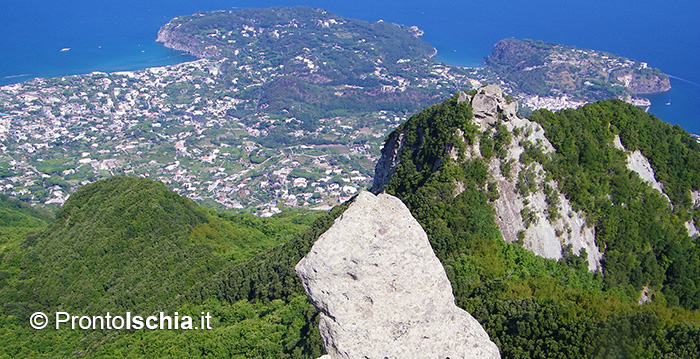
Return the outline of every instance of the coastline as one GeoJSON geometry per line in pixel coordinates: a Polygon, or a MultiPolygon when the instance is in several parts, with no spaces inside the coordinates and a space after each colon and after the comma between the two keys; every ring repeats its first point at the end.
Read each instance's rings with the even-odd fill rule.
{"type": "Polygon", "coordinates": [[[43,70],[6,75],[0,78],[0,86],[16,84],[38,78],[53,78],[57,77],[89,74],[93,72],[103,72],[110,73],[122,71],[136,71],[156,67],[168,66],[196,60],[198,58],[185,52],[168,48],[154,41],[136,52],[119,52],[114,55],[115,50],[105,54],[99,49],[73,48],[69,51],[55,52],[56,56],[60,56],[66,67],[59,71],[53,66],[44,66],[43,70]]]}

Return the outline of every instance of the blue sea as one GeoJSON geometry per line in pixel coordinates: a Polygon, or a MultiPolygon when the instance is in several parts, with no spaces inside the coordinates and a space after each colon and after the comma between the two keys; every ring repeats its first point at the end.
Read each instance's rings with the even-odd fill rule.
{"type": "Polygon", "coordinates": [[[490,54],[493,44],[504,37],[529,38],[606,51],[649,63],[671,76],[672,91],[648,97],[653,101],[650,111],[667,122],[680,125],[689,132],[700,133],[700,1],[594,0],[579,2],[557,0],[479,1],[386,1],[348,0],[304,1],[223,1],[143,0],[95,1],[1,0],[0,22],[2,26],[0,38],[0,85],[19,82],[32,78],[105,71],[130,70],[177,63],[193,59],[188,56],[165,48],[155,42],[158,28],[174,17],[201,11],[258,7],[303,5],[324,8],[344,16],[371,21],[383,20],[406,25],[416,25],[426,32],[423,39],[438,48],[438,59],[452,64],[464,66],[481,66],[484,58],[490,54]]]}

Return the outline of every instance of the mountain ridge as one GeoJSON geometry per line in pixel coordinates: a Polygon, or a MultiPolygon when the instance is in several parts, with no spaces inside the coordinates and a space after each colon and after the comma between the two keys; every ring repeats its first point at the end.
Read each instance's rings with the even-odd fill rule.
{"type": "MultiPolygon", "coordinates": [[[[594,241],[594,232],[586,223],[585,215],[572,209],[566,198],[558,191],[556,182],[546,182],[544,176],[536,174],[544,170],[538,163],[520,163],[519,158],[538,151],[544,156],[555,150],[545,137],[543,129],[538,124],[517,116],[517,103],[509,101],[498,86],[490,85],[467,94],[462,92],[455,96],[457,105],[467,104],[470,109],[464,109],[464,117],[473,116],[472,128],[467,126],[446,131],[454,131],[455,139],[445,141],[447,157],[452,161],[470,163],[488,173],[489,181],[480,187],[488,188],[495,211],[495,220],[505,241],[510,243],[519,242],[540,256],[557,259],[562,258],[565,246],[571,245],[575,255],[585,248],[590,271],[599,269],[601,254],[594,241]],[[514,182],[523,183],[527,182],[532,184],[515,186],[514,182]],[[480,137],[479,132],[492,131],[480,137]],[[563,211],[568,217],[558,215],[563,211]],[[535,187],[533,181],[541,183],[535,187]]],[[[415,137],[411,130],[401,126],[389,136],[375,171],[375,181],[371,190],[376,193],[381,192],[388,184],[402,162],[408,159],[402,155],[407,138],[415,137]]],[[[417,144],[430,134],[431,124],[416,130],[418,139],[408,140],[409,151],[419,151],[417,144]]],[[[455,179],[455,196],[461,195],[467,185],[465,180],[455,179]]],[[[443,159],[434,159],[440,155],[432,155],[427,162],[434,172],[442,163],[443,159]]]]}
{"type": "MultiPolygon", "coordinates": [[[[373,189],[398,195],[426,231],[428,238],[451,283],[456,304],[479,320],[505,357],[559,356],[564,357],[698,357],[700,332],[700,241],[683,225],[700,223],[700,147],[685,131],[614,99],[559,112],[537,111],[527,120],[518,117],[518,104],[493,87],[459,92],[411,117],[388,136],[373,189]],[[651,173],[631,169],[628,152],[647,160],[651,173]],[[649,185],[648,174],[656,180],[658,189],[649,185]],[[580,233],[579,248],[570,241],[580,233]],[[590,244],[603,253],[600,261],[590,244]]],[[[292,267],[353,201],[337,206],[327,214],[288,214],[268,220],[206,210],[154,180],[117,177],[86,186],[70,197],[54,223],[31,222],[1,255],[0,286],[0,354],[12,357],[62,356],[145,357],[174,356],[316,358],[322,353],[321,339],[316,329],[320,315],[307,300],[292,267]],[[119,309],[154,311],[163,309],[185,313],[213,312],[212,332],[157,331],[97,332],[34,330],[26,323],[30,312],[60,308],[96,311],[119,309]],[[39,230],[24,237],[29,227],[39,230]]],[[[219,179],[182,186],[184,194],[196,186],[232,189],[250,180],[225,173],[224,162],[214,162],[219,151],[238,143],[224,135],[198,149],[192,137],[220,131],[192,110],[186,133],[197,134],[166,148],[179,159],[166,167],[177,168],[189,151],[197,156],[177,171],[192,169],[209,160],[219,179]]],[[[183,76],[169,88],[183,107],[195,101],[187,85],[206,87],[224,77],[227,64],[204,61],[176,68],[183,76]]],[[[318,61],[293,57],[293,68],[301,78],[281,80],[278,96],[290,85],[295,96],[327,79],[312,71],[318,61]]],[[[116,80],[131,89],[121,94],[150,109],[149,93],[131,93],[138,76],[167,70],[159,69],[138,74],[90,75],[90,80],[105,87],[116,80]]],[[[13,162],[11,171],[46,171],[57,176],[72,169],[61,156],[27,166],[13,162]]],[[[382,84],[385,73],[380,71],[366,96],[402,96],[398,78],[382,84]]],[[[154,131],[162,124],[150,120],[130,129],[132,136],[160,142],[167,133],[154,131]]],[[[254,107],[226,100],[248,114],[265,108],[257,84],[246,93],[254,107]]],[[[83,172],[99,168],[112,172],[120,162],[100,157],[98,162],[86,157],[83,172]]],[[[271,155],[243,141],[237,154],[254,147],[245,157],[262,164],[271,155]]],[[[287,131],[282,119],[271,119],[269,128],[249,128],[250,137],[272,127],[287,131]]],[[[40,183],[64,189],[71,186],[55,177],[44,177],[40,183]]],[[[312,110],[299,122],[290,119],[289,127],[313,126],[312,110]]],[[[117,150],[137,153],[148,149],[126,143],[117,150]]],[[[113,145],[90,137],[100,150],[113,145]]],[[[66,89],[77,85],[77,78],[64,79],[66,89]]],[[[41,102],[38,96],[23,94],[29,103],[41,102]]],[[[55,188],[51,198],[63,199],[66,194],[55,188]]],[[[271,176],[285,177],[293,172],[276,171],[271,176]]],[[[433,67],[445,76],[448,68],[433,67]]],[[[296,170],[313,181],[321,179],[296,170]]],[[[262,181],[251,187],[262,191],[262,181]]],[[[349,92],[366,90],[347,86],[349,92]]],[[[301,157],[283,158],[291,163],[301,157]]],[[[259,31],[246,29],[250,37],[259,31]]],[[[95,122],[91,126],[115,125],[95,122]]],[[[162,171],[159,178],[170,180],[162,171]]]]}
{"type": "MultiPolygon", "coordinates": [[[[467,95],[460,93],[436,108],[431,108],[415,116],[388,136],[382,159],[377,163],[374,192],[384,190],[401,198],[415,211],[426,211],[418,204],[433,196],[444,199],[458,196],[475,185],[485,198],[482,204],[490,208],[500,233],[507,242],[518,243],[546,258],[565,259],[572,255],[587,257],[590,270],[603,270],[606,278],[617,283],[637,283],[639,290],[644,282],[662,286],[665,269],[667,283],[671,289],[672,266],[662,265],[667,248],[654,251],[643,250],[637,254],[650,263],[635,275],[632,267],[610,267],[619,261],[629,261],[613,244],[630,240],[626,234],[611,231],[613,218],[633,217],[645,226],[651,225],[638,210],[638,205],[658,214],[658,226],[668,233],[662,239],[635,231],[634,237],[665,247],[676,241],[692,246],[691,231],[683,227],[697,219],[697,206],[689,201],[700,184],[700,152],[692,137],[678,128],[665,124],[640,110],[617,101],[608,101],[585,106],[579,110],[566,110],[555,115],[547,111],[536,112],[529,121],[503,111],[509,104],[498,87],[490,85],[467,95]],[[619,131],[624,142],[650,145],[648,137],[628,137],[647,126],[657,127],[678,136],[659,149],[642,150],[650,159],[658,178],[665,178],[663,193],[642,180],[630,165],[628,152],[615,147],[615,132],[619,131]],[[570,121],[585,112],[590,129],[570,121]],[[624,199],[619,195],[630,196],[629,188],[639,188],[643,197],[624,199]],[[681,158],[668,157],[669,150],[683,154],[681,158]],[[665,162],[669,160],[678,163],[693,163],[682,167],[665,162]],[[582,130],[580,141],[570,134],[582,130]],[[560,125],[577,127],[565,131],[560,125]],[[576,141],[584,142],[576,147],[570,144],[576,141]],[[608,167],[616,175],[605,174],[608,167]],[[674,169],[664,176],[667,167],[674,169]],[[425,186],[435,188],[425,192],[425,186]]],[[[426,214],[418,219],[434,218],[435,214],[426,214]]],[[[692,294],[688,299],[697,306],[692,294]]]]}

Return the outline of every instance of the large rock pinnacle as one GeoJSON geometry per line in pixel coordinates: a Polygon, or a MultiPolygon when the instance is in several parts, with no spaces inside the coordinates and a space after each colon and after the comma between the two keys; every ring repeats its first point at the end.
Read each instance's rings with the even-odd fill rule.
{"type": "Polygon", "coordinates": [[[517,116],[518,108],[517,102],[507,100],[501,88],[496,85],[487,85],[478,90],[477,94],[472,99],[473,114],[482,129],[495,125],[501,119],[507,121],[517,116]]]}
{"type": "Polygon", "coordinates": [[[374,195],[368,192],[362,192],[331,228],[318,239],[310,251],[294,268],[302,281],[309,299],[320,312],[319,328],[329,358],[500,358],[498,349],[478,322],[468,313],[455,305],[450,283],[440,262],[432,250],[426,234],[407,208],[398,198],[385,194],[374,195]]]}

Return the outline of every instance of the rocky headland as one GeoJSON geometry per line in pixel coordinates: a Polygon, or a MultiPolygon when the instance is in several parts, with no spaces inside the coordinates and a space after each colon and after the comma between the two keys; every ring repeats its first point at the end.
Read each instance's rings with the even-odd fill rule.
{"type": "Polygon", "coordinates": [[[668,91],[671,87],[669,77],[657,69],[649,67],[647,63],[629,59],[616,55],[600,51],[581,49],[565,45],[529,40],[504,39],[494,45],[492,54],[486,60],[487,68],[497,74],[512,89],[525,95],[552,96],[566,95],[573,100],[594,101],[612,98],[624,98],[635,95],[656,93],[668,91]]]}

